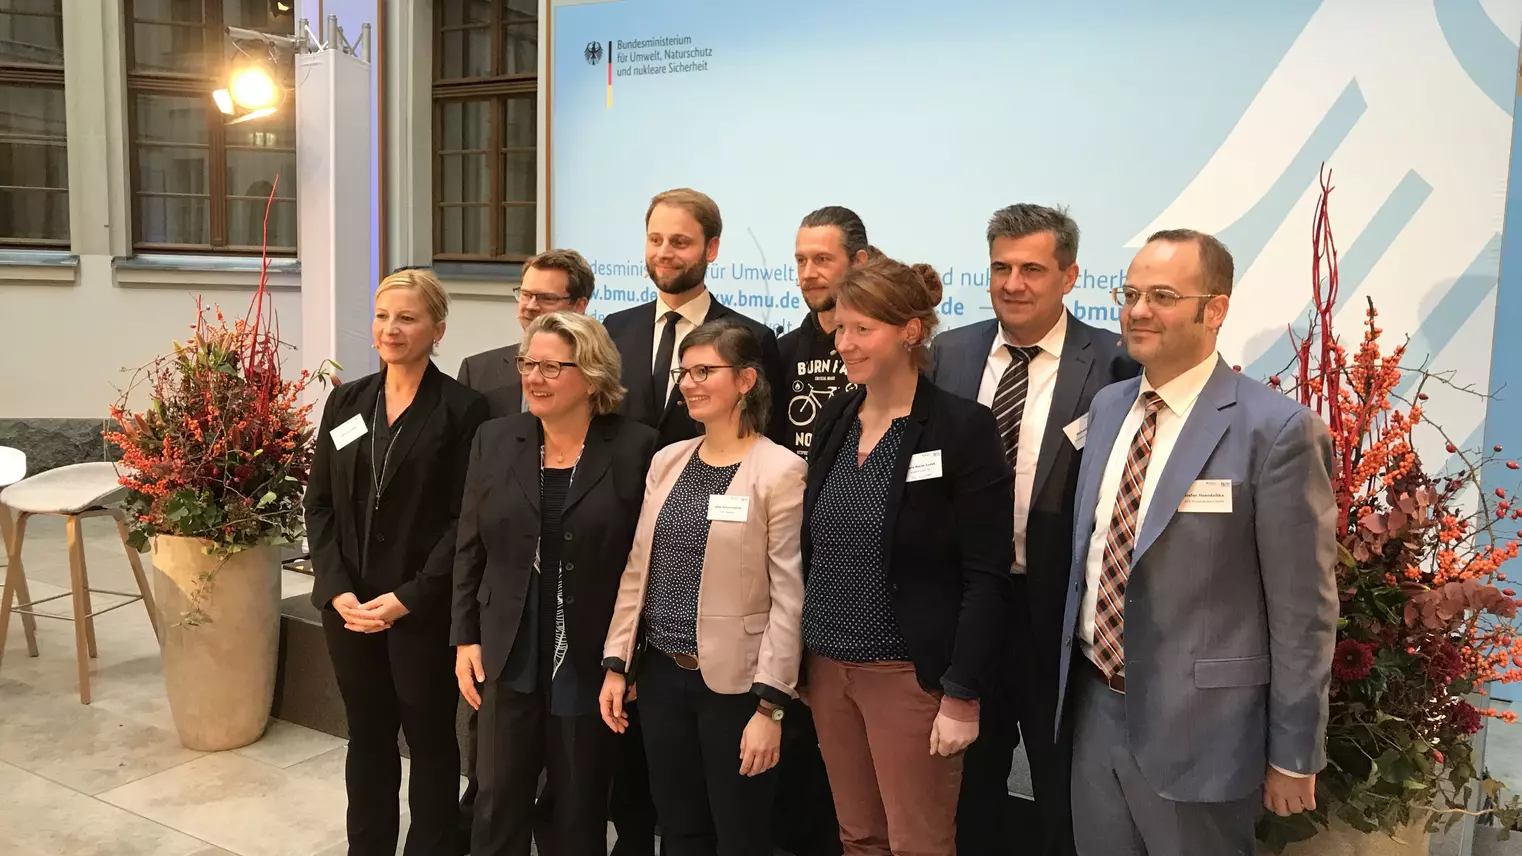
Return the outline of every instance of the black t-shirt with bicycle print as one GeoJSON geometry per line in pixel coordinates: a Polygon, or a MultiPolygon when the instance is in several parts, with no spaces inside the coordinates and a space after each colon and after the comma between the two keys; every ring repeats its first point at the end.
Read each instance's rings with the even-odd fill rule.
{"type": "Polygon", "coordinates": [[[836,393],[854,387],[847,379],[843,364],[834,346],[833,335],[823,333],[812,313],[796,328],[779,339],[779,349],[784,363],[787,406],[786,413],[777,415],[785,421],[787,445],[806,460],[814,425],[826,402],[836,393]]]}

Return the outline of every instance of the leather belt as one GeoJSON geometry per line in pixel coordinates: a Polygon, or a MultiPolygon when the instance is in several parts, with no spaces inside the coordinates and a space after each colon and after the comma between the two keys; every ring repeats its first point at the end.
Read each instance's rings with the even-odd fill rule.
{"type": "Polygon", "coordinates": [[[682,653],[680,654],[666,654],[672,661],[682,669],[690,671],[698,671],[700,668],[697,657],[689,654],[682,653]]]}

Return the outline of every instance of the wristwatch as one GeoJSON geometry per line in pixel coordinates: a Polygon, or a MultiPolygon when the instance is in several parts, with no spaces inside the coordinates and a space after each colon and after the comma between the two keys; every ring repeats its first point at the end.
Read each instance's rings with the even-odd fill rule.
{"type": "Polygon", "coordinates": [[[757,712],[769,718],[774,722],[781,723],[784,718],[785,713],[785,709],[765,700],[758,701],[757,712]]]}

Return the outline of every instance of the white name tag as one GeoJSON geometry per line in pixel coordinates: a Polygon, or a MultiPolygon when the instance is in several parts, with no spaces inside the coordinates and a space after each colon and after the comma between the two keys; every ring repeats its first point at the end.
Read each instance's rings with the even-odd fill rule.
{"type": "Polygon", "coordinates": [[[342,449],[368,432],[368,429],[364,422],[362,415],[357,414],[331,431],[330,436],[334,444],[335,449],[342,449]]]}
{"type": "Polygon", "coordinates": [[[913,454],[911,458],[906,481],[911,482],[939,478],[943,475],[942,466],[942,450],[931,451],[913,454]]]}
{"type": "Polygon", "coordinates": [[[1178,509],[1179,512],[1211,513],[1230,513],[1232,509],[1232,482],[1228,479],[1201,479],[1192,483],[1178,509]]]}
{"type": "Polygon", "coordinates": [[[745,495],[740,496],[730,495],[710,495],[708,509],[708,521],[746,522],[750,497],[745,495]]]}
{"type": "Polygon", "coordinates": [[[1064,427],[1064,432],[1076,450],[1081,451],[1084,447],[1088,425],[1088,415],[1086,414],[1064,427]]]}

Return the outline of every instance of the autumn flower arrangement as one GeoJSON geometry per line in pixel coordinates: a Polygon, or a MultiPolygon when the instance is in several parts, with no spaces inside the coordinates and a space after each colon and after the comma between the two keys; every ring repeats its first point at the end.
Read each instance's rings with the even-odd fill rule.
{"type": "MultiPolygon", "coordinates": [[[[124,505],[131,517],[130,544],[142,552],[156,535],[171,535],[202,539],[208,554],[225,556],[256,547],[296,544],[303,534],[302,498],[312,457],[311,405],[299,401],[308,384],[333,379],[330,361],[291,380],[283,377],[278,321],[267,287],[268,257],[264,257],[258,286],[244,318],[229,324],[220,309],[206,307],[199,298],[189,340],[139,369],[110,413],[118,429],[106,435],[122,451],[121,484],[130,489],[124,505]],[[131,409],[130,398],[145,386],[148,406],[140,412],[131,409]]],[[[205,620],[198,607],[210,581],[210,572],[191,599],[193,610],[182,619],[190,625],[205,620]]]]}
{"type": "Polygon", "coordinates": [[[1333,439],[1333,485],[1338,507],[1339,562],[1335,572],[1341,603],[1332,672],[1326,767],[1317,779],[1316,810],[1288,818],[1265,816],[1258,837],[1269,851],[1313,836],[1334,818],[1362,832],[1392,835],[1458,821],[1467,812],[1476,785],[1485,791],[1490,812],[1509,828],[1518,818],[1518,799],[1501,800],[1501,784],[1476,770],[1471,741],[1487,716],[1514,722],[1515,713],[1500,713],[1482,701],[1489,683],[1522,680],[1522,628],[1517,628],[1517,593],[1506,586],[1504,564],[1519,553],[1516,541],[1504,542],[1495,528],[1500,521],[1522,517],[1522,507],[1513,508],[1504,489],[1480,490],[1479,473],[1503,451],[1471,452],[1448,442],[1445,451],[1458,464],[1443,475],[1427,472],[1412,434],[1424,422],[1446,439],[1424,414],[1425,385],[1444,378],[1416,370],[1414,390],[1402,397],[1404,344],[1383,352],[1376,309],[1370,301],[1359,347],[1350,355],[1331,330],[1337,299],[1337,258],[1327,208],[1330,175],[1323,177],[1313,233],[1313,311],[1306,335],[1295,340],[1297,356],[1289,371],[1268,381],[1325,417],[1333,439]]]}

